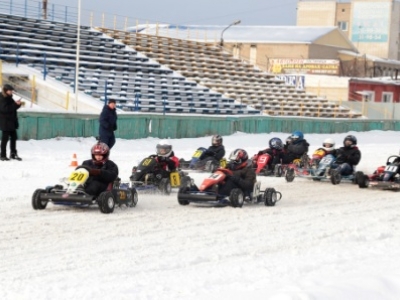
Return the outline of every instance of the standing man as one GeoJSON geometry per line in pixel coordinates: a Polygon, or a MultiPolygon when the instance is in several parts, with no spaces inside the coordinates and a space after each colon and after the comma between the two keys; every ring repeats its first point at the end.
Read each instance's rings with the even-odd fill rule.
{"type": "Polygon", "coordinates": [[[8,161],[9,159],[6,153],[6,149],[8,141],[10,140],[10,158],[21,161],[22,160],[17,154],[16,146],[17,134],[17,130],[19,126],[17,114],[17,110],[21,107],[21,99],[14,101],[13,96],[13,92],[14,88],[10,84],[5,84],[2,89],[0,96],[0,130],[2,131],[1,146],[1,150],[0,161],[8,161]]]}
{"type": "Polygon", "coordinates": [[[104,106],[99,119],[100,124],[99,129],[99,140],[104,143],[107,144],[110,149],[114,146],[115,142],[115,138],[114,131],[117,130],[117,122],[116,105],[116,101],[110,98],[107,105],[104,106]]]}

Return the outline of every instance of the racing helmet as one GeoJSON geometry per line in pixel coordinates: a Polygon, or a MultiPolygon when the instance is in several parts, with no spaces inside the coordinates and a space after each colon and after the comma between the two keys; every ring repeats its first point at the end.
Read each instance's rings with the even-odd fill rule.
{"type": "Polygon", "coordinates": [[[353,146],[357,145],[357,138],[353,135],[347,135],[344,139],[343,143],[344,147],[355,147],[353,146]]]}
{"type": "Polygon", "coordinates": [[[333,151],[335,147],[335,141],[333,139],[329,138],[328,138],[324,140],[322,145],[324,150],[328,152],[333,151]]]}
{"type": "Polygon", "coordinates": [[[291,135],[287,137],[285,142],[287,146],[288,145],[292,143],[292,139],[291,135]]]}
{"type": "Polygon", "coordinates": [[[228,165],[228,169],[233,170],[237,170],[242,169],[245,167],[246,167],[248,159],[249,159],[248,154],[245,150],[239,148],[230,153],[229,158],[228,165]]]}
{"type": "Polygon", "coordinates": [[[102,142],[97,142],[91,149],[91,154],[93,162],[96,165],[102,165],[108,160],[110,152],[108,145],[102,142]],[[95,159],[95,155],[101,155],[104,157],[100,161],[95,159]]]}
{"type": "Polygon", "coordinates": [[[278,150],[282,150],[283,148],[283,143],[281,139],[276,137],[275,137],[269,140],[269,147],[272,149],[278,150]]]}
{"type": "Polygon", "coordinates": [[[213,135],[212,138],[212,146],[218,146],[222,145],[223,139],[220,135],[213,135]]]}
{"type": "Polygon", "coordinates": [[[169,157],[171,155],[172,151],[172,145],[166,140],[162,140],[157,144],[156,149],[157,156],[165,157],[169,157]]]}
{"type": "Polygon", "coordinates": [[[290,135],[292,136],[290,136],[293,143],[296,143],[304,139],[304,134],[300,131],[295,131],[290,135]]]}

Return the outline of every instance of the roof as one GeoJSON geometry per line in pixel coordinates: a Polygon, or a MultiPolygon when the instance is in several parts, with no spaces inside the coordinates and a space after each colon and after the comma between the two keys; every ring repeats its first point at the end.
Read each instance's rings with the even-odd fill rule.
{"type": "MultiPolygon", "coordinates": [[[[333,26],[326,27],[308,26],[236,26],[229,27],[223,34],[223,38],[225,42],[238,42],[271,43],[312,43],[331,32],[339,29],[333,26]]],[[[168,24],[156,25],[141,25],[138,27],[131,27],[130,30],[134,31],[138,30],[142,33],[156,35],[158,30],[158,35],[163,36],[168,36],[172,38],[205,40],[205,36],[209,40],[215,39],[219,40],[223,31],[228,26],[214,26],[190,25],[186,26],[182,25],[172,25],[168,24]]]]}

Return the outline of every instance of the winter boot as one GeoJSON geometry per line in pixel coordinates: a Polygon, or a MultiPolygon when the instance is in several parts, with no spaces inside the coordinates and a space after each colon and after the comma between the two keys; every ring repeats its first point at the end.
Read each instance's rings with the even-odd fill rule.
{"type": "Polygon", "coordinates": [[[0,157],[0,160],[3,161],[9,161],[10,159],[6,157],[0,157]]]}
{"type": "Polygon", "coordinates": [[[10,158],[15,160],[22,161],[22,157],[21,159],[16,153],[12,153],[10,156],[10,158]]]}

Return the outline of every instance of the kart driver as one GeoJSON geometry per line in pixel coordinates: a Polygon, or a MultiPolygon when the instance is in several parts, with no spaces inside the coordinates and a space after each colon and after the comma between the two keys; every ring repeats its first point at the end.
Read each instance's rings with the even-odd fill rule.
{"type": "Polygon", "coordinates": [[[81,164],[83,165],[76,168],[83,167],[89,171],[89,177],[86,182],[84,186],[84,191],[90,195],[97,196],[108,189],[109,185],[113,183],[117,179],[119,171],[118,172],[118,167],[114,162],[109,159],[110,150],[108,146],[104,143],[98,141],[91,149],[91,153],[92,159],[86,160],[81,164]]]}
{"type": "Polygon", "coordinates": [[[260,155],[264,154],[268,154],[272,157],[271,158],[268,162],[268,169],[270,170],[274,170],[275,165],[280,163],[283,158],[284,153],[283,150],[284,146],[282,141],[280,138],[274,137],[269,140],[269,148],[260,151],[252,158],[253,160],[253,167],[257,168],[257,160],[260,155]]]}
{"type": "Polygon", "coordinates": [[[332,166],[332,169],[336,169],[342,175],[349,175],[353,173],[356,165],[358,164],[361,159],[361,153],[357,146],[357,140],[355,136],[351,135],[347,135],[344,139],[343,143],[343,147],[337,149],[336,154],[337,155],[336,160],[332,166]]]}
{"type": "Polygon", "coordinates": [[[254,185],[256,182],[256,175],[255,171],[252,167],[251,160],[249,160],[248,155],[246,151],[242,149],[236,149],[230,154],[228,163],[227,168],[234,172],[232,175],[227,175],[224,184],[219,184],[218,189],[218,194],[229,196],[231,192],[234,188],[239,188],[243,191],[245,196],[249,198],[251,191],[252,193],[254,185]]]}

